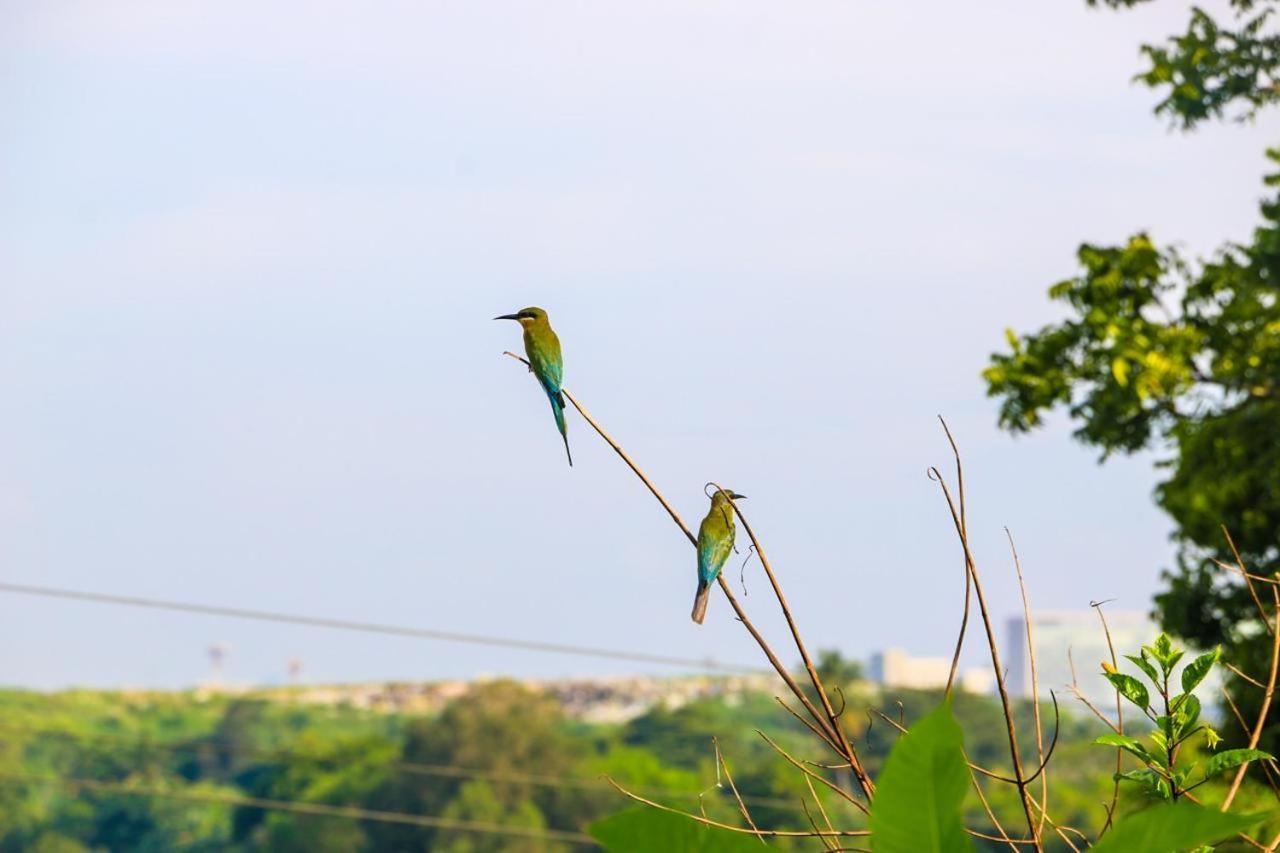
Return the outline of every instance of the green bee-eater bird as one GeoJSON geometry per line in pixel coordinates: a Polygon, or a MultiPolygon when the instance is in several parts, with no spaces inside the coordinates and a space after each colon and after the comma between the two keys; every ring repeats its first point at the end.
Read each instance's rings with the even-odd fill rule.
{"type": "Polygon", "coordinates": [[[698,579],[697,591],[692,611],[692,620],[701,625],[705,616],[712,584],[717,578],[734,547],[735,533],[734,511],[729,499],[745,499],[746,496],[718,488],[711,498],[710,508],[700,525],[697,541],[697,557],[698,579]]]}
{"type": "Polygon", "coordinates": [[[512,314],[497,316],[495,320],[505,319],[518,321],[523,329],[523,340],[530,367],[549,399],[558,430],[563,439],[570,467],[573,463],[568,443],[564,414],[565,402],[562,392],[563,365],[560,341],[550,325],[547,313],[541,308],[529,307],[512,314]]]}

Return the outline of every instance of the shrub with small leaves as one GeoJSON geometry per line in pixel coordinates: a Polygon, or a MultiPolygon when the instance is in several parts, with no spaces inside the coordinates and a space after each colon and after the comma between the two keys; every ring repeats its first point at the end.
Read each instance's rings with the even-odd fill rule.
{"type": "Polygon", "coordinates": [[[1217,752],[1201,767],[1199,763],[1179,764],[1180,748],[1199,735],[1210,750],[1215,750],[1221,738],[1211,726],[1201,721],[1201,703],[1192,691],[1207,677],[1221,655],[1220,647],[1199,656],[1182,668],[1180,676],[1175,682],[1173,671],[1185,654],[1163,633],[1151,645],[1142,647],[1139,654],[1123,656],[1140,670],[1154,688],[1155,697],[1140,678],[1119,671],[1107,661],[1102,663],[1103,674],[1119,693],[1156,725],[1145,743],[1138,738],[1114,732],[1098,737],[1094,743],[1123,749],[1143,763],[1144,769],[1118,773],[1116,779],[1138,783],[1154,796],[1172,801],[1224,771],[1249,761],[1271,757],[1268,753],[1255,749],[1234,749],[1217,752]]]}

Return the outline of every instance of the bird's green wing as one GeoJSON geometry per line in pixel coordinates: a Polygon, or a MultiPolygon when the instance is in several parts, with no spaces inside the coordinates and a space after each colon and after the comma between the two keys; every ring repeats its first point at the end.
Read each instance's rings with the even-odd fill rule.
{"type": "Polygon", "coordinates": [[[560,343],[555,333],[549,329],[534,329],[525,335],[526,350],[533,370],[538,379],[549,394],[558,395],[562,387],[563,364],[560,343]]]}
{"type": "Polygon", "coordinates": [[[719,517],[721,511],[713,509],[712,513],[705,519],[699,531],[698,542],[698,573],[700,581],[709,584],[715,580],[732,551],[734,542],[734,530],[725,519],[719,517]]]}

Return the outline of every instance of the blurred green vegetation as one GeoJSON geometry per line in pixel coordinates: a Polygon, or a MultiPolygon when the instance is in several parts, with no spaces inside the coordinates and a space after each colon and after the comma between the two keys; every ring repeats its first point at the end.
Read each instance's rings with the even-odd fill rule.
{"type": "MultiPolygon", "coordinates": [[[[601,779],[603,773],[654,801],[739,824],[737,806],[716,767],[715,737],[756,822],[763,828],[803,829],[809,826],[799,802],[810,795],[803,778],[756,733],[762,731],[800,760],[829,762],[819,743],[767,693],[741,693],[654,709],[623,724],[597,725],[569,719],[553,699],[510,681],[483,682],[430,717],[296,703],[287,691],[249,696],[75,691],[51,694],[0,690],[0,851],[329,850],[560,851],[583,847],[562,839],[536,836],[545,829],[582,833],[591,824],[635,805],[601,779]],[[533,834],[514,836],[259,808],[236,802],[240,797],[344,807],[520,828],[533,834]],[[68,779],[105,783],[110,787],[76,788],[68,779]]],[[[1090,716],[1065,707],[1051,772],[1050,806],[1055,819],[1092,833],[1101,825],[1111,792],[1115,753],[1089,745],[1106,728],[1090,716]]],[[[909,725],[936,707],[941,696],[933,691],[896,691],[888,698],[860,682],[847,681],[845,721],[857,738],[871,772],[878,772],[899,733],[871,708],[909,725]]],[[[1006,736],[995,700],[961,693],[953,703],[970,758],[998,772],[1008,772],[1006,736]]],[[[825,809],[841,828],[864,828],[866,819],[829,791],[819,791],[825,809]]],[[[1014,828],[1022,818],[1013,790],[999,784],[989,786],[991,805],[1014,828]]],[[[1035,755],[1031,707],[1023,703],[1017,717],[1026,755],[1035,755]]],[[[971,790],[964,801],[968,826],[990,830],[990,822],[971,790]]],[[[1246,785],[1240,806],[1266,805],[1264,793],[1246,785]]],[[[815,769],[840,786],[853,785],[845,771],[815,769]]],[[[813,843],[771,842],[774,849],[811,849],[813,843]]],[[[1045,705],[1045,739],[1052,735],[1053,710],[1045,705]]]]}

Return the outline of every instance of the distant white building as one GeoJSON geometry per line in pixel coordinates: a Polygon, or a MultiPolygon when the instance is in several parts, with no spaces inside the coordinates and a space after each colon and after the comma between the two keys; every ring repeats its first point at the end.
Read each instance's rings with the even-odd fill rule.
{"type": "MultiPolygon", "coordinates": [[[[1106,714],[1115,715],[1115,692],[1101,672],[1101,662],[1112,660],[1106,635],[1096,610],[1091,609],[1078,611],[1032,613],[1039,693],[1046,701],[1052,688],[1062,703],[1075,701],[1067,689],[1073,680],[1071,662],[1075,664],[1076,683],[1081,693],[1106,714]]],[[[1141,646],[1151,644],[1161,631],[1148,615],[1141,612],[1107,610],[1105,615],[1120,670],[1145,679],[1135,667],[1122,657],[1126,654],[1137,654],[1141,646]]],[[[1023,617],[1008,618],[1005,654],[1008,671],[1007,681],[1011,694],[1022,697],[1032,696],[1030,665],[1023,617]]],[[[1208,710],[1217,705],[1221,680],[1216,671],[1195,691],[1208,710]]],[[[1188,662],[1194,654],[1189,650],[1182,663],[1188,662]]]]}
{"type": "MultiPolygon", "coordinates": [[[[902,650],[890,648],[873,654],[869,664],[869,677],[885,688],[926,689],[945,688],[950,672],[950,659],[933,657],[914,657],[902,650]]],[[[990,693],[995,682],[990,670],[969,668],[961,670],[956,677],[960,687],[967,692],[981,694],[990,693]]]]}

